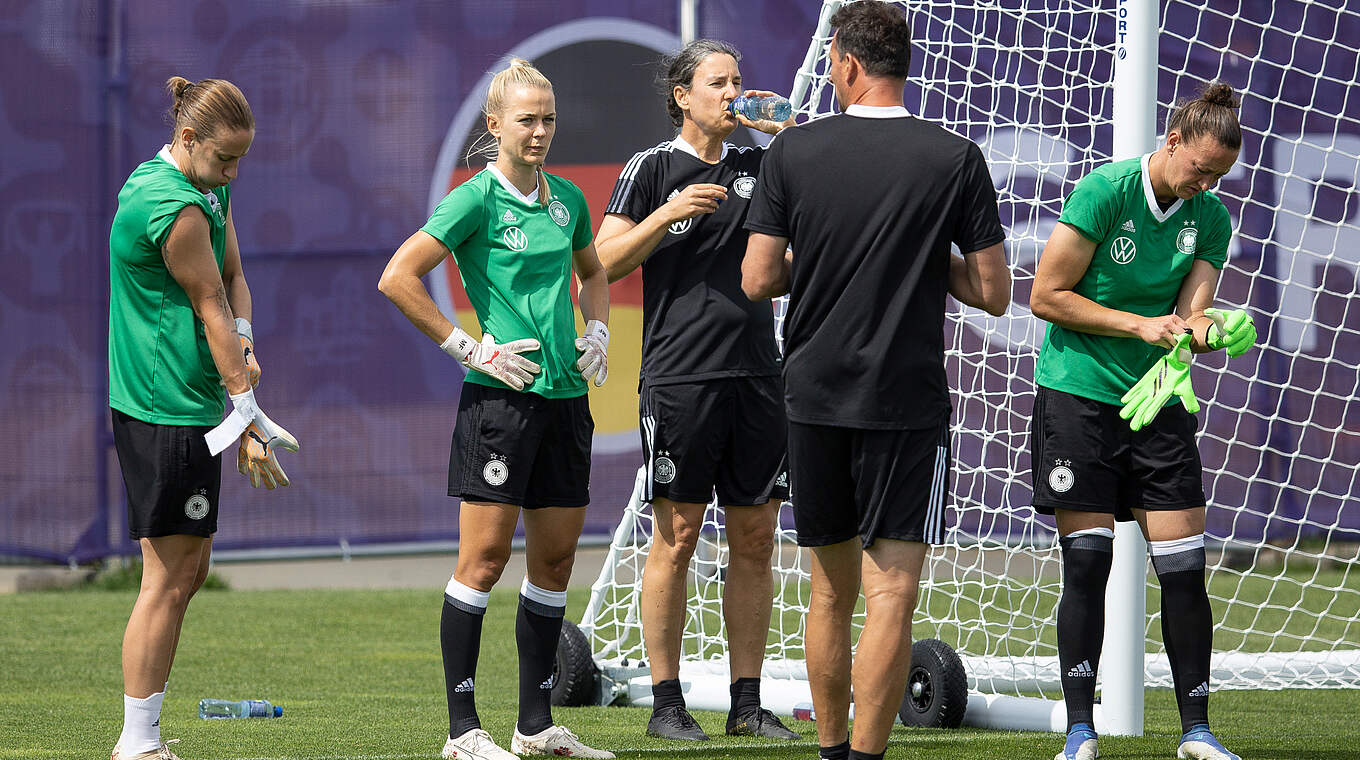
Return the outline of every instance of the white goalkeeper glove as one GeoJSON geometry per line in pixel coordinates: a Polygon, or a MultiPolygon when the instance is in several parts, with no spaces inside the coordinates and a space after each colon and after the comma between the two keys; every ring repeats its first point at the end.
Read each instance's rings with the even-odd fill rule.
{"type": "Polygon", "coordinates": [[[536,339],[528,338],[511,341],[505,344],[497,344],[491,333],[484,333],[481,343],[474,340],[463,329],[456,327],[439,347],[468,369],[488,375],[520,392],[533,381],[533,376],[539,373],[541,366],[520,354],[528,351],[539,350],[540,344],[536,339]]]}
{"type": "Polygon", "coordinates": [[[240,340],[250,383],[252,389],[257,388],[260,380],[261,370],[256,358],[253,341],[253,331],[249,321],[241,317],[235,317],[235,324],[240,340]]]}
{"type": "Polygon", "coordinates": [[[585,334],[575,340],[575,347],[582,352],[577,363],[577,368],[581,372],[582,378],[588,382],[592,380],[597,387],[602,386],[607,378],[608,370],[607,354],[609,339],[609,332],[607,326],[599,320],[590,320],[586,326],[585,334]]]}
{"type": "Polygon", "coordinates": [[[250,478],[253,488],[263,484],[268,489],[288,485],[289,481],[273,451],[277,448],[295,452],[300,448],[297,439],[266,416],[258,406],[252,389],[239,394],[231,395],[233,410],[222,423],[204,436],[211,454],[217,455],[239,436],[238,471],[250,478]]]}

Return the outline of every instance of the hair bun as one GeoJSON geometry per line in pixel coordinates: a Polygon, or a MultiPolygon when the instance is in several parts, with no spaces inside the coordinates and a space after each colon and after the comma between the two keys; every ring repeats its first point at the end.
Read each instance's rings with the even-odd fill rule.
{"type": "Polygon", "coordinates": [[[1236,96],[1232,86],[1225,82],[1218,81],[1208,84],[1199,98],[1204,101],[1211,104],[1235,109],[1240,107],[1240,101],[1236,96]]]}
{"type": "Polygon", "coordinates": [[[528,67],[532,68],[532,63],[526,59],[518,58],[512,58],[509,65],[509,68],[524,67],[528,67]]]}

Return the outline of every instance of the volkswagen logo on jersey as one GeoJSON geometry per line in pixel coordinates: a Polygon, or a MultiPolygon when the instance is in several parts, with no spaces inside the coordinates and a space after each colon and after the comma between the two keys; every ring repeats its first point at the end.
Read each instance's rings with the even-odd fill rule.
{"type": "Polygon", "coordinates": [[[756,182],[755,178],[748,176],[741,176],[734,181],[733,188],[736,193],[740,196],[747,199],[751,198],[756,182]]]}
{"type": "Polygon", "coordinates": [[[1135,257],[1136,253],[1136,247],[1132,239],[1120,236],[1113,241],[1110,247],[1109,252],[1112,259],[1117,263],[1122,265],[1130,263],[1135,257]]]}
{"type": "MultiPolygon", "coordinates": [[[[693,221],[692,217],[671,224],[668,228],[669,233],[678,235],[683,234],[690,228],[693,221]]],[[[667,201],[672,200],[680,194],[679,189],[674,189],[667,197],[667,201]]]]}
{"type": "Polygon", "coordinates": [[[212,192],[203,193],[203,194],[218,221],[219,224],[225,224],[225,218],[223,214],[219,198],[212,192]]]}
{"type": "Polygon", "coordinates": [[[548,207],[548,212],[552,220],[559,226],[565,227],[570,221],[570,213],[564,204],[557,200],[553,200],[548,207]]]}
{"type": "Polygon", "coordinates": [[[1177,236],[1177,250],[1181,253],[1187,255],[1193,255],[1196,249],[1197,233],[1197,228],[1187,226],[1180,231],[1177,236]]]}
{"type": "Polygon", "coordinates": [[[526,235],[519,227],[508,227],[503,234],[503,240],[506,246],[511,250],[517,252],[523,252],[528,246],[528,240],[526,235]]]}

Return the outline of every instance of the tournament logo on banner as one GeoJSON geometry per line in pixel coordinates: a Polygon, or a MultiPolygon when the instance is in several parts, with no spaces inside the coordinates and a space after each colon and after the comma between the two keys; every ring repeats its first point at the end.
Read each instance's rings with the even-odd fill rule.
{"type": "MultiPolygon", "coordinates": [[[[513,58],[528,59],[553,82],[558,122],[545,170],[573,181],[584,192],[590,209],[592,230],[598,230],[616,179],[631,156],[675,135],[654,80],[660,59],[680,48],[679,38],[669,30],[620,18],[581,19],[546,29],[514,47],[466,93],[447,132],[431,180],[428,207],[431,211],[449,191],[483,169],[495,156],[468,155],[471,147],[486,131],[482,109],[492,76],[513,58]]],[[[589,397],[596,428],[594,450],[598,455],[639,450],[637,380],[640,364],[642,329],[641,272],[637,271],[611,286],[609,378],[602,388],[591,388],[589,397]]],[[[453,262],[447,261],[430,274],[431,291],[441,310],[476,338],[481,331],[453,262]]],[[[564,205],[554,202],[548,211],[555,223],[565,226],[573,221],[564,205]]],[[[514,250],[523,250],[523,233],[512,227],[519,236],[505,241],[514,250]]]]}

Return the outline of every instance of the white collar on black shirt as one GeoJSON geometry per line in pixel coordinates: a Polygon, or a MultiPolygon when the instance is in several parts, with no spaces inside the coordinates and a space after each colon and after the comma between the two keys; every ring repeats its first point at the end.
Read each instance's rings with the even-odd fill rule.
{"type": "Polygon", "coordinates": [[[1164,222],[1177,212],[1183,204],[1184,199],[1179,198],[1163,212],[1157,199],[1151,182],[1149,169],[1151,153],[1142,156],[1140,162],[1142,174],[1142,183],[1146,202],[1150,212],[1158,223],[1164,222]]]}
{"type": "Polygon", "coordinates": [[[911,115],[904,106],[871,106],[859,104],[852,104],[843,112],[847,115],[864,118],[877,118],[881,119],[906,117],[911,115]]]}
{"type": "MultiPolygon", "coordinates": [[[[689,143],[678,135],[671,141],[674,148],[691,155],[700,160],[703,161],[699,156],[696,149],[689,143]]],[[[727,154],[730,147],[729,143],[723,142],[719,162],[723,160],[727,154]]]]}
{"type": "Polygon", "coordinates": [[[538,202],[539,190],[537,186],[529,195],[525,195],[518,190],[494,163],[488,163],[486,169],[496,177],[504,189],[515,197],[529,204],[538,202]]]}

